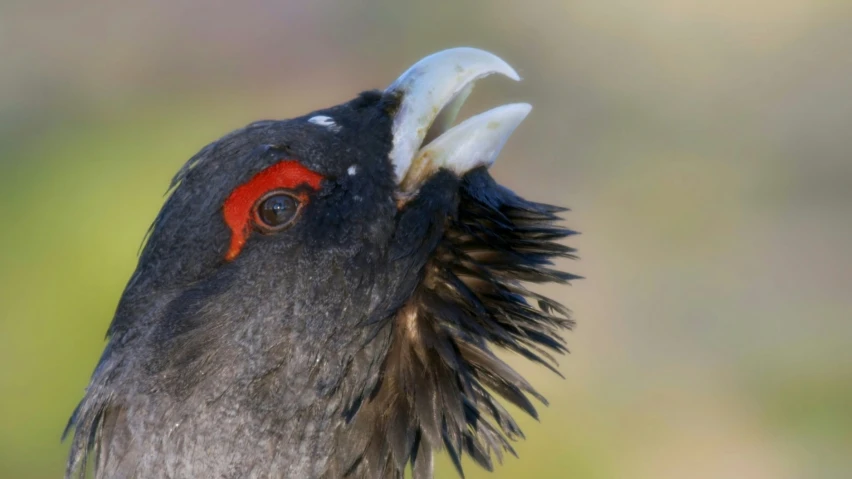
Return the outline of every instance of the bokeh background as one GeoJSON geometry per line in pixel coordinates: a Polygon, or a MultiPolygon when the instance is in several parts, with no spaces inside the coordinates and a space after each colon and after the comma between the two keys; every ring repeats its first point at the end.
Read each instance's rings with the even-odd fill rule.
{"type": "MultiPolygon", "coordinates": [[[[565,381],[519,361],[513,361],[553,403],[541,411],[541,422],[522,420],[528,439],[516,446],[522,459],[509,458],[492,478],[694,478],[807,479],[852,477],[852,36],[852,2],[844,0],[628,0],[398,2],[394,1],[268,0],[213,2],[183,0],[115,1],[4,0],[0,10],[0,478],[60,478],[67,446],[58,440],[104,345],[103,337],[120,294],[135,265],[137,249],[161,202],[172,174],[203,145],[230,130],[260,118],[285,118],[344,101],[362,90],[386,86],[411,63],[433,51],[463,44],[498,52],[525,77],[520,85],[494,78],[480,83],[466,108],[466,115],[507,101],[530,101],[535,110],[513,137],[493,172],[501,182],[534,199],[572,206],[568,224],[585,234],[573,240],[583,258],[569,269],[588,278],[568,288],[549,288],[574,310],[579,327],[568,337],[573,353],[561,362],[565,381]]],[[[438,477],[454,477],[444,459],[438,477]]],[[[469,464],[468,478],[487,477],[469,464]]]]}

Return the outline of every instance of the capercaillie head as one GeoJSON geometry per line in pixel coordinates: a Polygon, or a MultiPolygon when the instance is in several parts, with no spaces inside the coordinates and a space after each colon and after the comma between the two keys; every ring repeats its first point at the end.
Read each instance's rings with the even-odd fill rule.
{"type": "Polygon", "coordinates": [[[552,259],[572,256],[574,250],[559,242],[574,232],[557,225],[562,208],[528,201],[496,183],[487,170],[507,139],[531,109],[527,104],[504,105],[451,127],[475,80],[495,72],[518,80],[513,68],[489,52],[459,47],[429,56],[414,65],[386,90],[366,92],[347,103],[289,120],[255,122],[206,146],[176,174],[171,193],[152,226],[137,267],[125,289],[108,332],[109,340],[84,397],[65,431],[73,430],[67,477],[84,476],[90,463],[97,478],[401,477],[409,464],[416,478],[433,477],[433,454],[445,448],[461,473],[460,458],[465,453],[490,470],[522,433],[501,400],[536,415],[530,396],[545,401],[525,379],[494,354],[508,349],[555,371],[553,354],[567,351],[560,333],[573,325],[564,306],[527,288],[526,283],[566,282],[577,277],[553,268],[552,259]]]}

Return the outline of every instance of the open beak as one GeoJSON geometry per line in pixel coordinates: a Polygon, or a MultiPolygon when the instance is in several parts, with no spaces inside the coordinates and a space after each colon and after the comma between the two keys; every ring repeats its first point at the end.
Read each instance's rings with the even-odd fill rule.
{"type": "Polygon", "coordinates": [[[521,103],[504,105],[474,116],[453,127],[457,114],[471,91],[476,80],[497,72],[518,82],[521,78],[506,62],[491,53],[473,48],[453,48],[427,56],[408,69],[387,89],[387,93],[400,96],[400,104],[393,121],[393,147],[390,156],[402,194],[414,194],[423,182],[442,167],[461,175],[479,166],[491,166],[510,135],[531,110],[531,104],[521,103]]]}

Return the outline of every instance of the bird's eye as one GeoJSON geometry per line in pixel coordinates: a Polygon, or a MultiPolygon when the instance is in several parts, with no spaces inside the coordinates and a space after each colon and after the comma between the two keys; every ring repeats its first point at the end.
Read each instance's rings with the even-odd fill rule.
{"type": "Polygon", "coordinates": [[[255,212],[255,218],[257,225],[261,230],[269,232],[275,232],[283,230],[292,224],[298,216],[301,206],[301,199],[291,193],[278,190],[271,192],[265,195],[256,203],[255,212]]]}

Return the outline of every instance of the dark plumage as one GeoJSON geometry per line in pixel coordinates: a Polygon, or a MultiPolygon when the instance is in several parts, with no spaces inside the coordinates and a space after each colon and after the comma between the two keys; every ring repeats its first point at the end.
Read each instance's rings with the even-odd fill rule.
{"type": "Polygon", "coordinates": [[[461,472],[459,458],[466,453],[488,470],[522,433],[498,397],[536,416],[530,396],[545,401],[526,381],[493,353],[505,348],[556,371],[552,354],[567,351],[560,332],[573,326],[565,307],[528,290],[522,283],[565,282],[576,277],[552,268],[552,258],[571,257],[574,251],[558,241],[574,233],[557,225],[562,208],[526,201],[495,182],[483,166],[460,176],[443,168],[428,177],[414,195],[400,196],[390,159],[399,95],[370,91],[348,103],[291,120],[256,122],[205,147],[177,173],[169,198],[151,228],[138,265],[125,290],[108,333],[109,341],[84,397],[68,424],[72,438],[67,477],[82,477],[92,460],[98,478],[194,477],[399,477],[410,463],[416,478],[432,477],[432,453],[445,447],[461,472]],[[245,230],[246,242],[230,257],[237,233],[223,218],[223,207],[240,187],[281,161],[291,161],[323,178],[317,189],[301,183],[286,190],[304,201],[292,225],[281,231],[245,230]],[[308,120],[319,115],[333,118],[337,128],[327,128],[308,120]]]}

